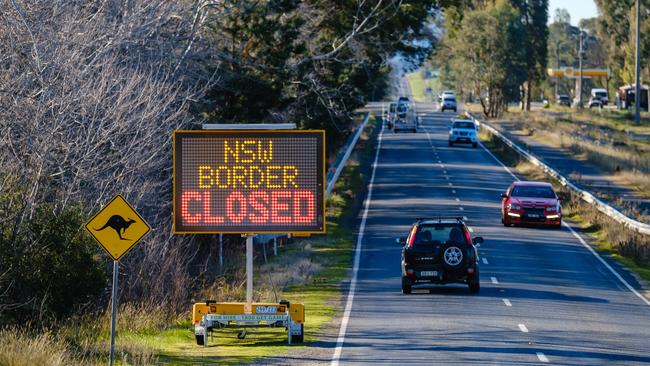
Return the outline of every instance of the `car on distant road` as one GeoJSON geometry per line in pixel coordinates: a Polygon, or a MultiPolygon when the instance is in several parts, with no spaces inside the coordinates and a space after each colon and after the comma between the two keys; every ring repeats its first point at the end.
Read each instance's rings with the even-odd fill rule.
{"type": "Polygon", "coordinates": [[[502,202],[501,207],[502,214],[501,219],[504,226],[520,225],[521,224],[542,225],[549,226],[553,228],[560,229],[562,220],[562,210],[559,198],[550,183],[533,181],[516,181],[509,186],[505,193],[501,195],[502,202]]]}
{"type": "Polygon", "coordinates": [[[452,110],[457,113],[457,104],[456,100],[454,96],[450,96],[448,95],[443,98],[440,106],[441,110],[441,112],[445,112],[445,110],[452,110]]]}
{"type": "Polygon", "coordinates": [[[591,91],[591,97],[594,98],[600,99],[602,106],[606,106],[608,103],[608,93],[606,89],[602,88],[592,88],[591,91]]]}
{"type": "Polygon", "coordinates": [[[396,243],[402,246],[401,261],[401,271],[402,275],[401,286],[402,294],[411,294],[413,286],[424,284],[436,284],[459,283],[467,284],[471,293],[476,293],[480,291],[479,265],[477,248],[483,241],[482,237],[471,238],[469,229],[462,218],[418,218],[411,228],[409,235],[405,238],[396,238],[396,243]]]}
{"type": "Polygon", "coordinates": [[[448,143],[450,147],[458,143],[465,143],[470,144],[476,149],[478,142],[476,131],[477,129],[475,123],[471,120],[467,120],[452,120],[452,124],[449,128],[449,134],[448,143]]]}
{"type": "Polygon", "coordinates": [[[453,91],[447,90],[441,93],[438,98],[438,102],[441,103],[444,98],[448,96],[453,97],[455,98],[455,94],[453,91]]]}
{"type": "Polygon", "coordinates": [[[590,108],[602,108],[604,105],[602,100],[598,97],[592,97],[589,99],[588,106],[590,108]]]}
{"type": "Polygon", "coordinates": [[[560,106],[565,106],[570,107],[571,105],[571,99],[568,95],[562,94],[556,96],[556,104],[560,106]]]}

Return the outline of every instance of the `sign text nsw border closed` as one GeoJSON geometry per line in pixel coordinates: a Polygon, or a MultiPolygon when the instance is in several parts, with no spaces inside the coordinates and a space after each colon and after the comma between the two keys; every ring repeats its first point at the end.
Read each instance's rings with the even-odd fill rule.
{"type": "Polygon", "coordinates": [[[325,152],[324,131],[278,130],[202,130],[198,131],[174,131],[174,184],[174,233],[325,233],[325,152]]]}

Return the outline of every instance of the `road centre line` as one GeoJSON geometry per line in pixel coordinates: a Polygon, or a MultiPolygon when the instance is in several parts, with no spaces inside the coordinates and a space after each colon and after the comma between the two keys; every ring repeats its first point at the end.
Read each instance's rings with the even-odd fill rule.
{"type": "Polygon", "coordinates": [[[482,257],[482,260],[483,264],[488,265],[489,263],[487,259],[488,258],[482,257]]]}
{"type": "Polygon", "coordinates": [[[457,197],[456,196],[455,201],[460,202],[460,199],[457,197]]]}
{"type": "Polygon", "coordinates": [[[491,277],[491,282],[494,284],[499,284],[498,279],[497,281],[496,277],[491,277]]]}
{"type": "Polygon", "coordinates": [[[512,304],[509,299],[505,299],[505,298],[501,300],[504,302],[505,306],[510,307],[512,306],[512,304]]]}
{"type": "MultiPolygon", "coordinates": [[[[562,225],[569,229],[569,230],[578,241],[595,257],[611,272],[613,276],[617,278],[622,284],[636,296],[643,301],[646,305],[650,306],[650,300],[649,300],[635,289],[612,267],[571,227],[567,223],[563,221],[562,225]]],[[[516,181],[520,180],[517,176],[494,155],[481,143],[479,143],[483,149],[499,163],[516,181]]]]}
{"type": "Polygon", "coordinates": [[[529,333],[529,331],[525,325],[526,324],[518,324],[518,326],[521,331],[521,332],[525,333],[529,333]]]}
{"type": "Polygon", "coordinates": [[[344,312],[342,319],[335,349],[331,362],[331,366],[338,366],[340,358],[351,313],[356,287],[358,277],[360,258],[360,252],[370,205],[372,198],[374,180],[376,175],[376,169],[383,138],[384,128],[383,123],[378,139],[378,143],[369,184],[367,197],[364,203],[364,209],[360,225],[356,243],[351,281],[344,312]]]}
{"type": "Polygon", "coordinates": [[[450,187],[453,186],[453,185],[450,181],[448,184],[450,187]]]}
{"type": "Polygon", "coordinates": [[[456,191],[452,189],[452,193],[455,194],[456,192],[456,191]]]}
{"type": "Polygon", "coordinates": [[[463,207],[459,207],[460,212],[461,211],[464,211],[464,208],[463,207]]]}
{"type": "Polygon", "coordinates": [[[536,354],[540,362],[545,363],[549,363],[549,359],[543,354],[545,353],[540,352],[536,352],[536,354]]]}

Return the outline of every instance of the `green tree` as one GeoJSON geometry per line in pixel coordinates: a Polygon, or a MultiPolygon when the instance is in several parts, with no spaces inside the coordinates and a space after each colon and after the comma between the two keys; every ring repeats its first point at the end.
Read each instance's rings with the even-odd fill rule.
{"type": "Polygon", "coordinates": [[[488,5],[483,9],[473,10],[465,13],[457,38],[454,43],[453,50],[454,60],[451,62],[457,76],[462,75],[462,84],[480,98],[484,113],[488,117],[497,117],[502,111],[506,109],[507,103],[517,97],[519,86],[527,79],[526,44],[524,28],[520,13],[506,1],[498,1],[493,5],[488,5]]]}

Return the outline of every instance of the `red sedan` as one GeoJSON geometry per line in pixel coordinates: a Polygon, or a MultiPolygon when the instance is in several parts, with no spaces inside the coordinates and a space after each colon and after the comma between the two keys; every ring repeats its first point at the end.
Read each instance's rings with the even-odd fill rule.
{"type": "Polygon", "coordinates": [[[560,200],[554,191],[551,184],[543,182],[518,181],[511,184],[507,191],[501,195],[502,199],[502,222],[504,226],[509,226],[517,224],[526,224],[547,225],[557,229],[561,228],[561,219],[562,215],[561,210],[560,200]]]}

